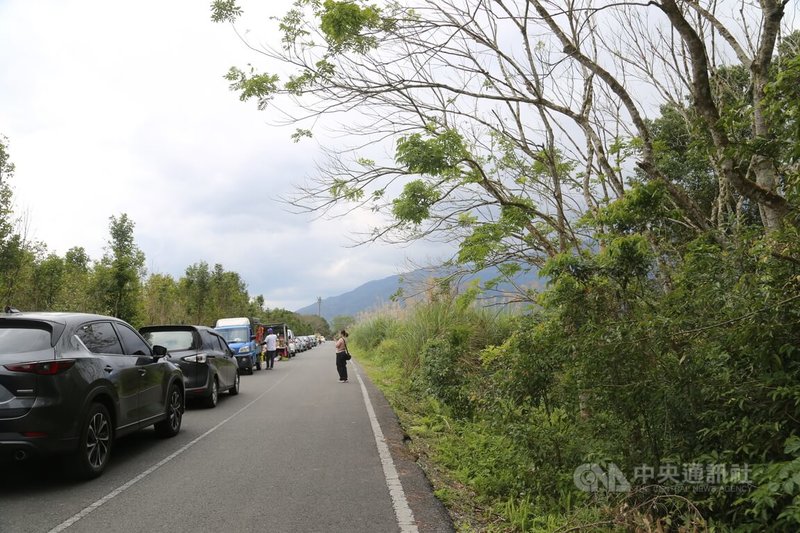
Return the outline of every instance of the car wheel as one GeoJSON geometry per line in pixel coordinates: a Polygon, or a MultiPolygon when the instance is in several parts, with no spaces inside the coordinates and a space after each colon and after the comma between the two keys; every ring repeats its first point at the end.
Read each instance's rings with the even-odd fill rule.
{"type": "Polygon", "coordinates": [[[103,404],[93,402],[82,424],[78,450],[72,455],[70,467],[75,476],[82,479],[89,479],[97,477],[105,470],[110,457],[113,444],[113,428],[111,418],[107,409],[103,404]]]}
{"type": "Polygon", "coordinates": [[[252,365],[248,365],[250,366],[247,366],[247,374],[249,375],[253,375],[254,373],[254,371],[252,365]]]}
{"type": "Polygon", "coordinates": [[[211,383],[211,389],[210,394],[206,397],[204,402],[206,407],[213,408],[217,405],[219,396],[219,386],[217,377],[213,376],[211,383]]]}
{"type": "Polygon", "coordinates": [[[233,396],[233,395],[237,395],[239,393],[240,379],[240,375],[236,372],[233,386],[229,389],[229,394],[233,396]]]}
{"type": "Polygon", "coordinates": [[[166,418],[163,420],[154,424],[155,431],[161,437],[167,438],[175,436],[179,433],[182,421],[183,409],[183,393],[175,384],[171,384],[169,390],[166,409],[166,418]]]}

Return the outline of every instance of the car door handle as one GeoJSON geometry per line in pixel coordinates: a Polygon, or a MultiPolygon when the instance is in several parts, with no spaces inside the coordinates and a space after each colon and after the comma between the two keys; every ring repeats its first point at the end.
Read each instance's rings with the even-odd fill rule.
{"type": "Polygon", "coordinates": [[[104,367],[105,372],[109,373],[113,372],[113,367],[109,365],[108,365],[104,367]]]}
{"type": "Polygon", "coordinates": [[[143,368],[140,368],[139,370],[139,374],[143,376],[147,373],[147,370],[143,368]]]}

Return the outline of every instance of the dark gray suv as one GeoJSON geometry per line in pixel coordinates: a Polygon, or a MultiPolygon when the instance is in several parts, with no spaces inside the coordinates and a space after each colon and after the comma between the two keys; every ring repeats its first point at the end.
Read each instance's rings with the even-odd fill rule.
{"type": "Polygon", "coordinates": [[[166,349],[159,346],[151,347],[134,328],[122,320],[107,316],[77,313],[0,313],[0,455],[22,460],[33,454],[63,453],[69,456],[68,466],[78,477],[89,478],[99,476],[107,466],[115,438],[153,424],[159,436],[172,437],[180,431],[184,406],[184,377],[180,369],[168,359],[166,349]]]}

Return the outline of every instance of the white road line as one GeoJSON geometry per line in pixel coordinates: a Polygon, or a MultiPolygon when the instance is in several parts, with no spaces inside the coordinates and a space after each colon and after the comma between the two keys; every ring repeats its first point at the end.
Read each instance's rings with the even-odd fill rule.
{"type": "Polygon", "coordinates": [[[387,486],[389,490],[394,510],[401,533],[417,533],[418,529],[413,514],[407,502],[404,491],[380,426],[376,416],[365,385],[356,365],[353,366],[360,385],[383,468],[387,486]]]}
{"type": "Polygon", "coordinates": [[[85,508],[49,531],[49,533],[58,533],[65,530],[100,507],[137,483],[164,465],[168,463],[217,430],[222,426],[243,412],[259,400],[287,377],[289,373],[284,373],[281,378],[256,398],[252,401],[221,422],[173,453],[100,499],[85,508]]]}

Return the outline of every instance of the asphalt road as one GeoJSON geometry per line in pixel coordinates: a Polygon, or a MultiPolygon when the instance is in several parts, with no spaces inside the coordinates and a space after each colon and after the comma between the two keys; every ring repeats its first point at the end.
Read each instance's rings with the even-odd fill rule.
{"type": "Polygon", "coordinates": [[[56,460],[0,465],[0,533],[79,532],[369,532],[454,531],[446,512],[432,494],[430,486],[403,442],[404,436],[383,396],[374,388],[353,359],[349,365],[350,381],[339,384],[332,341],[284,361],[276,361],[274,369],[242,377],[239,396],[222,396],[216,409],[189,406],[177,437],[163,441],[149,428],[117,441],[109,467],[101,478],[87,482],[76,482],[63,475],[56,460]]]}

